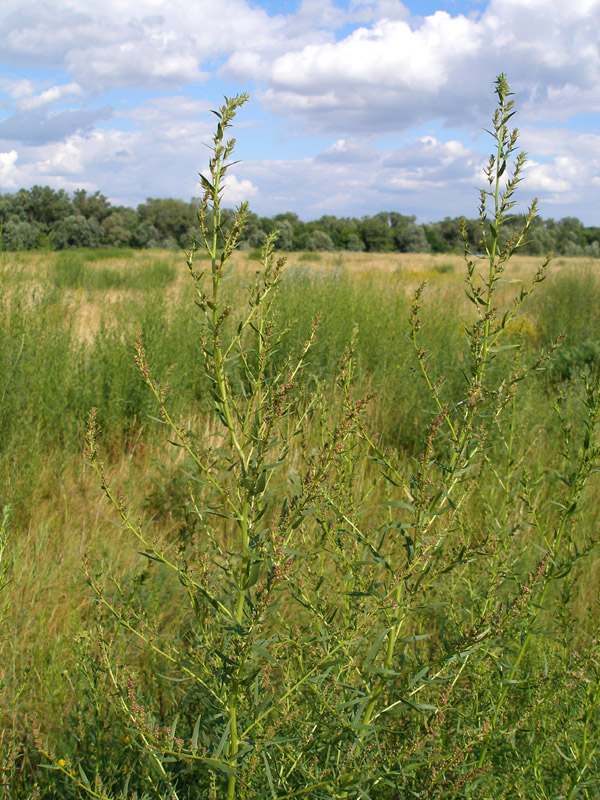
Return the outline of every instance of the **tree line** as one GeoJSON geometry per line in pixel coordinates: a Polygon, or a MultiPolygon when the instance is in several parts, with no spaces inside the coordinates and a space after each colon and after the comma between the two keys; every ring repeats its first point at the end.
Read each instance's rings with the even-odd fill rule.
{"type": "MultiPolygon", "coordinates": [[[[115,206],[99,191],[89,195],[84,189],[76,190],[72,196],[64,190],[55,190],[47,186],[34,187],[0,195],[1,244],[5,250],[62,249],[81,247],[188,248],[191,237],[198,235],[197,211],[199,200],[194,198],[189,203],[182,200],[149,198],[135,209],[124,206],[115,206]]],[[[265,218],[250,212],[241,242],[243,249],[256,249],[275,228],[279,231],[278,249],[289,251],[423,252],[448,253],[463,250],[462,218],[446,217],[443,221],[419,224],[414,215],[386,212],[360,218],[326,215],[317,220],[304,222],[294,213],[288,212],[265,218]]],[[[576,217],[566,217],[559,220],[535,218],[528,240],[521,250],[524,254],[541,255],[549,251],[568,256],[600,256],[600,226],[585,227],[576,217]]],[[[477,249],[480,233],[477,220],[466,220],[466,228],[471,246],[477,249]]],[[[504,222],[504,235],[509,237],[523,225],[522,215],[514,215],[504,222]]],[[[235,212],[230,210],[225,219],[233,220],[235,212]]]]}

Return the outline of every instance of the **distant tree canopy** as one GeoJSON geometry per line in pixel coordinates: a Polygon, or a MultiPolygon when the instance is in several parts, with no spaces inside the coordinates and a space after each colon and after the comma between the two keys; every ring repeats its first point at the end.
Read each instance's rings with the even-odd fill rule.
{"type": "MultiPolygon", "coordinates": [[[[123,206],[113,206],[101,192],[89,194],[82,188],[71,196],[63,190],[54,190],[47,186],[35,186],[15,193],[0,195],[1,245],[6,250],[26,250],[38,248],[60,249],[80,247],[188,248],[191,238],[199,234],[197,216],[198,198],[188,202],[170,198],[161,199],[149,198],[135,209],[123,206]]],[[[415,216],[391,211],[360,218],[340,218],[327,214],[316,221],[304,222],[292,211],[265,218],[250,212],[240,245],[247,249],[258,248],[271,232],[279,230],[277,247],[282,250],[380,252],[422,252],[445,253],[462,251],[461,218],[446,218],[438,223],[418,224],[415,216]]],[[[523,254],[542,255],[549,251],[568,256],[600,256],[600,227],[585,227],[577,218],[567,217],[557,221],[535,218],[528,240],[521,250],[523,254]]],[[[466,226],[471,246],[477,251],[481,232],[477,220],[466,220],[466,226]]],[[[524,221],[523,215],[514,215],[503,225],[503,236],[510,237],[524,221]]],[[[232,210],[228,215],[231,221],[234,215],[232,210]]]]}

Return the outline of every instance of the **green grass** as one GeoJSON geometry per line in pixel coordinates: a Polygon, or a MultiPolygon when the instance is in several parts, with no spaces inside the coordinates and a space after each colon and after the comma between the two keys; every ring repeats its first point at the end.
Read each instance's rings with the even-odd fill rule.
{"type": "Polygon", "coordinates": [[[173,265],[163,260],[156,259],[143,261],[140,265],[138,261],[125,270],[119,267],[91,266],[95,262],[120,258],[131,260],[133,251],[125,251],[122,256],[116,248],[111,255],[105,255],[103,251],[91,251],[90,255],[80,251],[64,251],[58,254],[52,262],[49,275],[51,283],[57,288],[95,290],[122,289],[132,290],[141,289],[163,288],[173,281],[175,272],[173,265]]]}
{"type": "Polygon", "coordinates": [[[299,255],[298,260],[304,263],[313,263],[317,264],[322,262],[323,258],[322,254],[318,253],[310,252],[304,252],[299,255]]]}
{"type": "MultiPolygon", "coordinates": [[[[187,478],[157,447],[163,439],[156,409],[132,362],[135,330],[142,329],[156,379],[171,381],[170,397],[176,411],[213,429],[209,386],[199,367],[199,327],[186,303],[172,307],[150,286],[140,288],[109,312],[90,339],[77,331],[76,309],[51,279],[31,298],[26,274],[3,302],[0,347],[4,383],[0,406],[2,503],[13,505],[12,582],[6,591],[13,599],[9,622],[20,629],[18,606],[38,609],[29,618],[26,638],[11,637],[3,646],[10,659],[6,692],[18,692],[19,700],[6,720],[22,740],[13,772],[24,797],[35,780],[45,787],[43,797],[84,797],[55,772],[39,771],[27,732],[32,714],[39,721],[57,755],[96,764],[109,785],[119,785],[120,776],[138,757],[120,740],[130,735],[107,700],[112,691],[102,670],[95,675],[80,665],[99,659],[93,640],[79,639],[82,624],[94,614],[79,567],[84,547],[92,547],[97,560],[120,565],[121,580],[133,587],[137,575],[150,590],[137,598],[160,626],[170,625],[176,638],[183,636],[188,622],[162,610],[174,606],[177,583],[161,577],[159,594],[155,594],[134,554],[124,562],[119,532],[104,521],[91,476],[82,467],[83,423],[90,406],[98,406],[105,448],[129,498],[153,516],[152,529],[176,538],[203,535],[190,508],[187,478]],[[66,727],[53,722],[63,718],[70,721],[66,727]],[[103,738],[100,750],[97,737],[100,724],[103,738]]],[[[324,405],[334,401],[340,360],[356,324],[358,328],[355,383],[357,396],[376,390],[368,415],[369,428],[396,451],[399,466],[419,457],[435,409],[416,370],[408,330],[409,303],[402,275],[366,277],[295,270],[282,281],[274,331],[291,326],[274,355],[272,369],[276,371],[289,353],[299,354],[317,311],[324,310],[316,342],[308,357],[301,384],[311,392],[318,384],[324,405]]],[[[556,380],[558,353],[554,365],[528,379],[513,422],[518,447],[512,457],[530,470],[536,491],[554,494],[562,484],[545,466],[560,447],[560,431],[551,404],[561,391],[570,415],[579,415],[582,396],[576,369],[556,380]]],[[[447,398],[459,396],[466,362],[465,335],[447,299],[456,289],[443,283],[431,288],[423,313],[423,342],[432,353],[431,372],[446,375],[447,398]]],[[[544,311],[552,300],[552,321],[560,314],[571,347],[598,336],[598,324],[588,299],[598,288],[589,274],[570,274],[569,306],[561,306],[561,292],[541,294],[529,310],[535,327],[523,341],[522,359],[534,359],[543,339],[544,311]],[[590,310],[585,323],[567,310],[574,303],[590,310]]],[[[573,684],[573,697],[560,692],[551,716],[536,716],[538,759],[549,765],[543,781],[561,783],[565,766],[557,752],[544,748],[559,723],[567,729],[585,685],[573,684]]],[[[567,609],[583,642],[594,604],[597,563],[591,555],[572,574],[567,609]]],[[[160,683],[151,657],[124,641],[117,645],[123,659],[138,666],[138,691],[150,700],[160,683]]],[[[369,504],[360,512],[375,525],[384,491],[377,484],[377,466],[366,461],[356,466],[354,492],[371,491],[369,504]]],[[[494,753],[494,775],[487,778],[487,791],[503,793],[502,771],[529,776],[526,757],[519,759],[509,741],[494,753]]],[[[182,729],[193,734],[195,699],[164,680],[159,689],[166,709],[178,705],[182,729]]],[[[486,501],[502,507],[502,493],[480,481],[479,494],[471,499],[471,526],[482,535],[487,526],[486,501]]],[[[443,599],[451,591],[463,597],[478,568],[475,563],[458,584],[442,582],[439,608],[430,616],[433,626],[463,625],[458,617],[451,622],[443,599]]],[[[560,635],[539,652],[550,677],[565,667],[560,635]]],[[[243,310],[243,277],[224,285],[238,316],[243,310]]],[[[594,530],[598,509],[588,501],[579,509],[581,531],[594,530]]],[[[495,679],[491,661],[479,675],[483,683],[476,702],[486,703],[484,684],[495,679]]],[[[518,708],[532,704],[544,685],[536,679],[518,708]]],[[[438,741],[439,752],[457,747],[457,740],[445,733],[438,741]]],[[[104,616],[105,635],[114,636],[119,630],[104,616]]],[[[429,657],[418,649],[411,655],[416,665],[429,657]]],[[[510,361],[513,351],[506,351],[506,362],[491,365],[500,372],[510,361]]],[[[422,696],[435,704],[434,684],[422,696]]],[[[531,758],[531,751],[516,734],[515,742],[531,758]]],[[[503,436],[499,430],[494,445],[501,453],[503,436]]],[[[504,723],[519,732],[518,718],[504,723]]],[[[416,726],[410,736],[421,737],[423,728],[416,726]]],[[[516,576],[504,584],[508,596],[516,576]]],[[[114,290],[96,289],[101,296],[114,290]]]]}
{"type": "MultiPolygon", "coordinates": [[[[75,453],[82,445],[83,420],[91,405],[100,408],[103,422],[116,436],[133,435],[138,426],[151,426],[152,403],[140,382],[132,360],[132,343],[137,329],[142,329],[152,350],[158,375],[170,377],[179,408],[209,409],[211,400],[198,368],[199,329],[182,301],[176,308],[169,307],[162,293],[155,290],[151,274],[153,262],[118,267],[115,284],[93,289],[100,294],[125,286],[133,287],[131,296],[106,307],[102,323],[90,341],[83,341],[76,320],[76,310],[64,295],[66,286],[57,286],[55,276],[66,271],[63,253],[49,256],[48,280],[30,297],[28,275],[12,275],[11,292],[3,295],[0,353],[4,383],[0,399],[0,418],[3,434],[0,445],[5,463],[2,485],[4,501],[15,502],[17,485],[24,487],[35,477],[21,478],[14,462],[57,447],[75,453]]],[[[273,362],[280,365],[288,352],[299,353],[318,311],[323,311],[317,340],[307,359],[307,374],[329,390],[335,383],[338,364],[356,324],[358,328],[357,365],[359,383],[378,392],[370,411],[375,426],[389,444],[417,453],[433,409],[416,372],[408,332],[409,300],[403,275],[374,273],[367,278],[342,271],[334,275],[304,268],[291,270],[282,283],[276,325],[279,330],[292,323],[273,362]]],[[[592,271],[573,271],[548,280],[530,306],[527,347],[532,356],[561,332],[567,338],[546,370],[527,386],[530,406],[523,411],[522,428],[554,424],[551,411],[539,399],[557,390],[561,381],[574,384],[581,369],[596,368],[600,338],[599,279],[592,271]]],[[[446,377],[448,397],[458,397],[465,363],[465,331],[456,316],[453,284],[431,287],[423,327],[424,346],[431,351],[432,370],[446,377]]],[[[237,278],[225,286],[232,302],[242,311],[243,278],[237,278]]],[[[174,278],[174,267],[169,263],[156,267],[156,274],[174,278]]],[[[500,355],[493,368],[504,369],[500,355]]],[[[513,357],[508,350],[503,362],[513,357]]]]}
{"type": "Polygon", "coordinates": [[[129,248],[121,247],[105,247],[103,248],[91,248],[80,250],[70,251],[80,254],[85,261],[94,262],[108,260],[132,260],[135,256],[135,251],[129,248]]]}

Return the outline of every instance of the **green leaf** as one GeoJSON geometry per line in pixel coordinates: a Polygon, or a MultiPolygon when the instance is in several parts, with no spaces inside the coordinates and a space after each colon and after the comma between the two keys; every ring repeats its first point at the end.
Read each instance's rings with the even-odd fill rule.
{"type": "Polygon", "coordinates": [[[156,562],[160,564],[164,564],[164,563],[163,559],[154,556],[148,553],[140,551],[138,551],[139,554],[145,557],[149,560],[156,562]]]}
{"type": "Polygon", "coordinates": [[[262,755],[268,782],[272,797],[275,798],[277,797],[274,785],[271,771],[267,756],[265,752],[263,751],[262,755]]]}
{"type": "Polygon", "coordinates": [[[179,714],[177,714],[174,719],[170,729],[169,739],[169,743],[172,748],[175,737],[175,735],[179,718],[179,714]]]}
{"type": "Polygon", "coordinates": [[[363,662],[363,669],[366,669],[371,666],[375,659],[388,635],[390,628],[384,628],[379,634],[369,649],[363,662]]]}
{"type": "Polygon", "coordinates": [[[409,687],[413,686],[423,678],[424,678],[429,670],[429,666],[428,665],[424,667],[417,673],[412,677],[409,683],[409,687]]]}
{"type": "Polygon", "coordinates": [[[387,501],[385,505],[392,507],[407,510],[412,513],[415,511],[414,506],[403,502],[397,501],[387,501]]]}
{"type": "Polygon", "coordinates": [[[197,718],[193,731],[191,739],[192,744],[195,751],[198,747],[198,740],[202,715],[201,713],[197,718]]]}
{"type": "Polygon", "coordinates": [[[215,758],[204,757],[202,760],[207,766],[214,770],[217,770],[223,772],[228,775],[237,776],[235,769],[225,762],[215,758]]]}
{"type": "Polygon", "coordinates": [[[519,348],[522,346],[519,344],[512,344],[496,347],[492,347],[488,348],[488,353],[495,353],[507,350],[519,348]]]}
{"type": "Polygon", "coordinates": [[[254,560],[251,566],[247,578],[243,583],[241,587],[243,589],[248,589],[255,585],[259,579],[261,566],[263,563],[262,559],[254,560]]]}
{"type": "Polygon", "coordinates": [[[278,664],[277,659],[259,643],[254,643],[251,648],[253,652],[255,652],[260,655],[271,663],[278,664]]]}
{"type": "Polygon", "coordinates": [[[554,473],[557,478],[564,483],[567,487],[572,488],[572,484],[571,483],[565,476],[560,474],[558,471],[554,470],[554,473]]]}
{"type": "Polygon", "coordinates": [[[254,494],[260,494],[264,491],[266,484],[267,472],[265,468],[259,476],[255,484],[254,489],[254,494]]]}
{"type": "Polygon", "coordinates": [[[80,775],[85,785],[89,788],[91,788],[91,785],[89,780],[81,765],[79,763],[78,767],[80,775]]]}
{"type": "Polygon", "coordinates": [[[431,633],[407,636],[400,639],[397,641],[408,643],[413,643],[422,640],[427,639],[434,635],[432,631],[431,633]]]}

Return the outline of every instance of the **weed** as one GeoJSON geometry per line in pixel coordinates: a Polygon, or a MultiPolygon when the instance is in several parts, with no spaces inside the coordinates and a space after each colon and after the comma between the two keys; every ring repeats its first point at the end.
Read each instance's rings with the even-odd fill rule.
{"type": "MultiPolygon", "coordinates": [[[[180,325],[194,331],[200,365],[186,368],[198,377],[209,402],[192,413],[176,391],[176,369],[161,350],[166,316],[159,304],[151,308],[135,344],[135,366],[156,408],[150,436],[177,446],[154,486],[133,497],[115,473],[118,456],[103,457],[110,434],[107,411],[91,412],[87,433],[87,454],[113,510],[120,533],[143,560],[133,573],[86,556],[83,568],[97,600],[74,646],[83,698],[73,711],[73,733],[35,732],[36,748],[46,770],[33,770],[49,797],[146,798],[181,800],[196,798],[351,799],[537,797],[596,797],[600,788],[597,737],[600,707],[597,589],[585,574],[596,564],[597,528],[588,488],[599,468],[600,382],[592,369],[576,385],[577,418],[567,393],[547,394],[538,377],[551,362],[558,342],[528,349],[517,320],[545,280],[547,261],[509,298],[511,259],[526,240],[535,214],[535,203],[518,231],[506,239],[502,233],[526,161],[508,124],[514,112],[505,77],[496,81],[498,104],[492,127],[494,146],[481,196],[478,253],[471,254],[465,232],[466,286],[470,308],[460,328],[439,297],[427,311],[425,284],[384,306],[385,290],[367,275],[357,290],[344,271],[320,279],[302,270],[286,279],[271,236],[262,250],[262,265],[241,301],[230,269],[247,210],[243,204],[225,235],[219,197],[234,145],[224,137],[244,96],[226,102],[220,110],[199,212],[199,238],[186,258],[197,317],[180,325]],[[405,448],[392,448],[378,423],[411,407],[381,404],[368,387],[389,370],[392,357],[422,426],[405,448]],[[543,424],[554,413],[551,443],[539,442],[532,424],[543,424]],[[392,325],[399,315],[408,318],[402,338],[392,325]],[[370,346],[362,343],[363,331],[376,331],[370,346]]],[[[122,366],[111,358],[103,376],[122,366]]],[[[140,399],[134,419],[145,413],[140,399]]]]}

